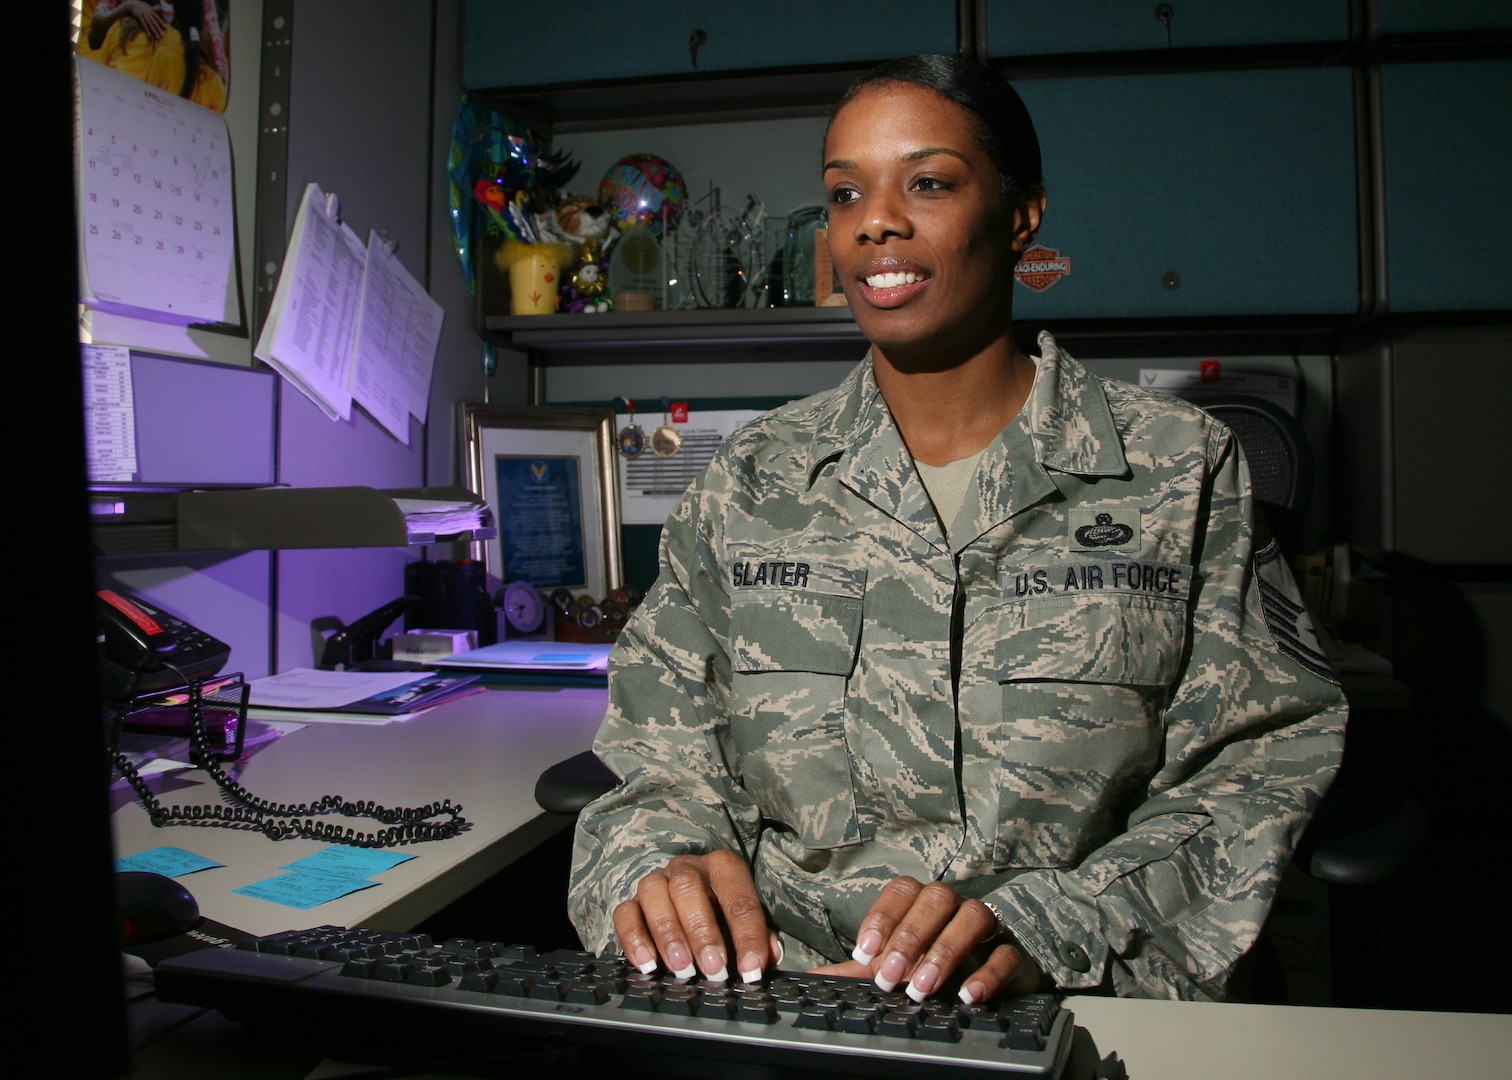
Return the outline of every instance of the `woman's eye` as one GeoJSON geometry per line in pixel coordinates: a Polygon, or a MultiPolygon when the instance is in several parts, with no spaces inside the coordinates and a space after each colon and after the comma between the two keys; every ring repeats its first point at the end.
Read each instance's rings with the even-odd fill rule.
{"type": "Polygon", "coordinates": [[[916,186],[920,191],[929,192],[949,190],[951,185],[945,181],[934,177],[924,177],[916,180],[916,186]]]}
{"type": "Polygon", "coordinates": [[[859,196],[857,192],[853,189],[847,188],[839,188],[830,192],[829,198],[831,203],[836,204],[843,204],[855,201],[859,196]]]}

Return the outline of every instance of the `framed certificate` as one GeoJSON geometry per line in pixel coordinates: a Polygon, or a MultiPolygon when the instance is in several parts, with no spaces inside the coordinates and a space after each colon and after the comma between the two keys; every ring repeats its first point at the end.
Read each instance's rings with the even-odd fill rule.
{"type": "Polygon", "coordinates": [[[490,593],[509,581],[525,581],[548,593],[560,587],[599,600],[622,584],[623,574],[613,420],[611,410],[464,403],[459,406],[459,434],[468,487],[490,507],[498,526],[496,539],[478,542],[487,569],[490,593]]]}

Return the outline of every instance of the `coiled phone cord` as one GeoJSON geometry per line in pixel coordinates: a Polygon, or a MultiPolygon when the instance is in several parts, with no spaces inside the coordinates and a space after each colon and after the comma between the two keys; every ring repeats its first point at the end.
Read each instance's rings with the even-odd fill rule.
{"type": "Polygon", "coordinates": [[[365,848],[381,848],[454,837],[472,826],[449,799],[411,808],[388,808],[369,800],[355,802],[329,794],[312,803],[288,804],[274,803],[256,796],[222,770],[210,750],[204,724],[201,683],[185,680],[189,690],[191,762],[205,770],[234,805],[165,806],[151,790],[133,763],[116,747],[109,748],[114,765],[140,798],[154,827],[186,825],[260,831],[271,840],[302,838],[365,848]],[[316,820],[311,817],[330,814],[373,819],[391,827],[373,832],[360,832],[353,828],[316,820]],[[448,820],[432,821],[444,814],[448,820]]]}

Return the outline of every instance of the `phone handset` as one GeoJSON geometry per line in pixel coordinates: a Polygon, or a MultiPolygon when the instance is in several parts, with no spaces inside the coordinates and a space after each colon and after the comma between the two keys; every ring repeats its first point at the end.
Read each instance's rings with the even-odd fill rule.
{"type": "Polygon", "coordinates": [[[109,589],[97,591],[97,617],[100,625],[101,645],[107,658],[129,671],[155,670],[178,649],[179,643],[172,631],[152,613],[133,601],[109,589]]]}
{"type": "Polygon", "coordinates": [[[230,647],[201,630],[147,603],[106,588],[96,593],[97,641],[99,646],[102,693],[106,701],[123,702],[139,694],[180,686],[192,680],[203,680],[220,671],[229,658],[230,647]]]}

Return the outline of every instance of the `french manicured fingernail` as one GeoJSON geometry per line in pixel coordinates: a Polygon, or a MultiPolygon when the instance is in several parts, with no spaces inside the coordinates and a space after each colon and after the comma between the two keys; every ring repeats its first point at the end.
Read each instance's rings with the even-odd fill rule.
{"type": "Polygon", "coordinates": [[[979,996],[985,987],[980,983],[970,983],[972,984],[962,986],[958,994],[961,1001],[968,1005],[977,1003],[979,996]]]}
{"type": "Polygon", "coordinates": [[[679,942],[668,947],[666,956],[667,964],[674,977],[678,979],[688,979],[696,975],[696,968],[686,947],[679,942]]]}
{"type": "Polygon", "coordinates": [[[774,959],[774,966],[780,966],[784,958],[785,952],[780,938],[774,938],[772,943],[774,947],[775,954],[774,959]]]}
{"type": "Polygon", "coordinates": [[[906,989],[907,994],[915,1003],[920,1003],[932,993],[936,987],[939,980],[939,970],[935,964],[925,964],[917,970],[906,989]]]}
{"type": "Polygon", "coordinates": [[[885,992],[892,992],[902,979],[907,969],[907,960],[900,952],[893,952],[885,959],[875,979],[876,984],[885,992]]]}
{"type": "Polygon", "coordinates": [[[880,933],[874,929],[863,934],[853,951],[853,959],[860,964],[868,965],[872,962],[883,943],[880,933]]]}
{"type": "Polygon", "coordinates": [[[654,952],[644,945],[637,949],[632,961],[638,970],[643,974],[652,974],[658,966],[654,952]]]}
{"type": "Polygon", "coordinates": [[[748,953],[741,959],[740,974],[742,981],[748,984],[758,982],[762,975],[761,959],[755,953],[748,953]]]}
{"type": "Polygon", "coordinates": [[[724,957],[720,951],[711,946],[701,954],[701,961],[705,973],[705,977],[712,981],[722,982],[728,980],[728,970],[724,957]]]}

